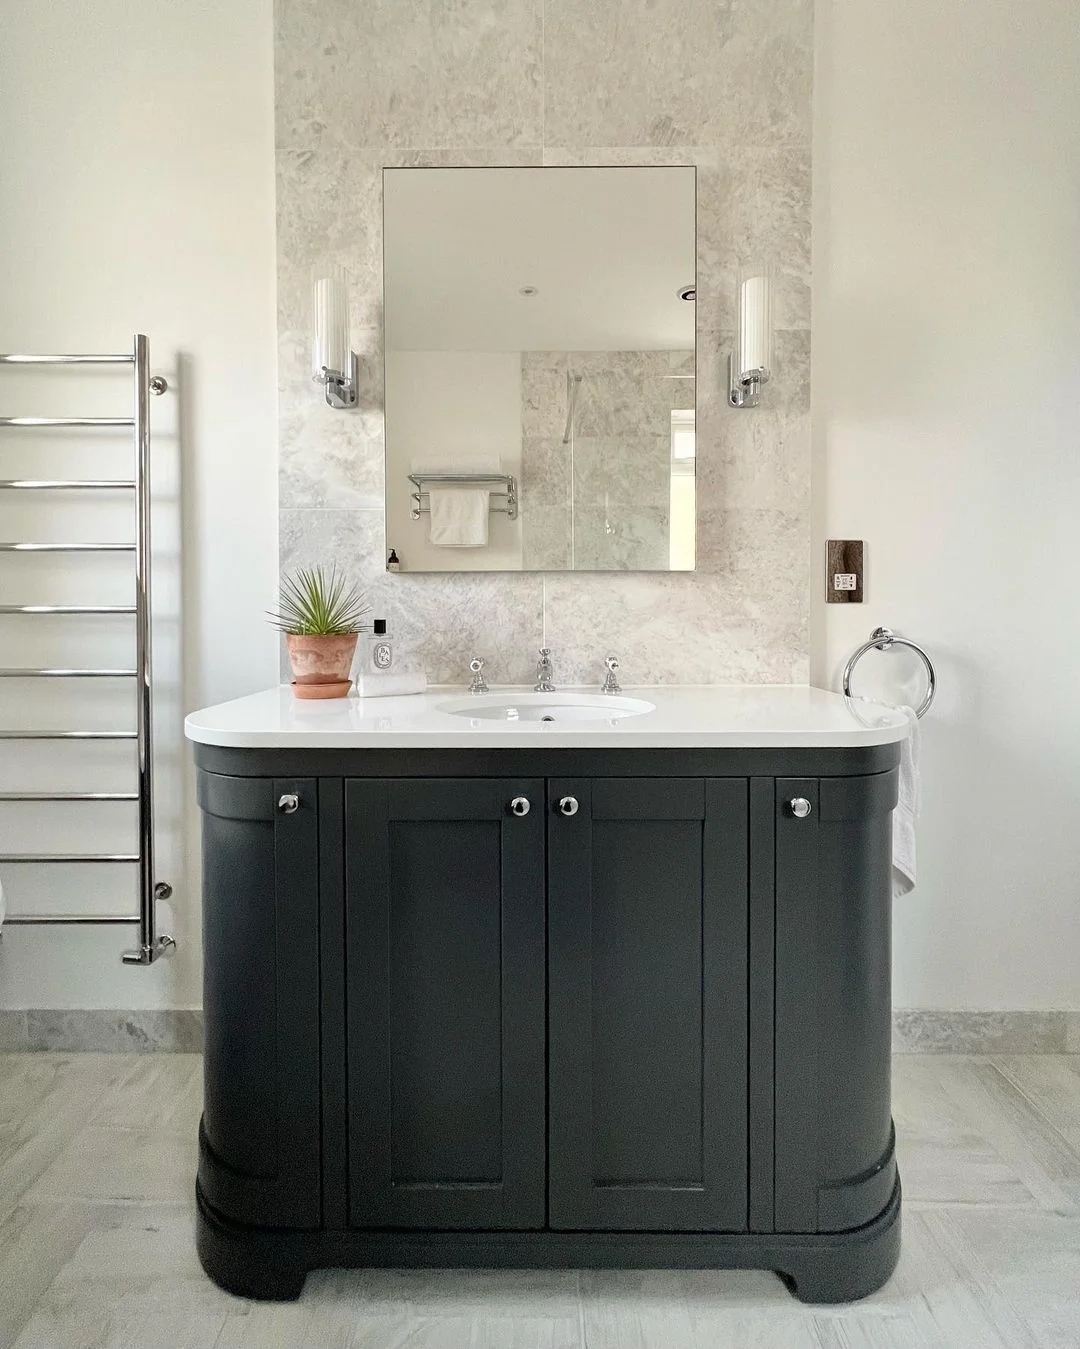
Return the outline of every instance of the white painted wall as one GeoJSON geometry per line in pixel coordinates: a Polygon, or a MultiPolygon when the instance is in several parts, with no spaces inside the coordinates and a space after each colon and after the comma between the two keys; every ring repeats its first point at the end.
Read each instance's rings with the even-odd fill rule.
{"type": "Polygon", "coordinates": [[[518,570],[522,561],[521,522],[493,512],[489,520],[489,543],[485,549],[453,549],[433,546],[428,542],[429,516],[411,520],[413,485],[407,480],[415,465],[426,467],[445,460],[468,462],[472,455],[481,466],[498,458],[502,471],[520,478],[522,446],[521,352],[437,351],[388,351],[386,356],[387,520],[386,543],[397,550],[405,570],[518,570]]]}
{"type": "Polygon", "coordinates": [[[895,907],[895,995],[898,1005],[955,1008],[1080,1007],[1080,630],[1074,541],[1080,520],[1080,37],[1075,0],[1018,6],[1005,0],[818,0],[814,165],[815,678],[835,688],[844,656],[880,622],[925,643],[937,662],[941,694],[924,724],[924,800],[917,891],[895,907]],[[825,537],[865,537],[869,560],[866,605],[847,608],[822,604],[825,537]]]}
{"type": "MultiPolygon", "coordinates": [[[[137,328],[149,334],[155,367],[168,375],[175,390],[154,404],[155,454],[159,460],[156,583],[162,874],[177,890],[167,924],[179,941],[178,955],[147,970],[119,964],[128,929],[8,928],[0,945],[0,1007],[196,1007],[201,1002],[195,808],[180,726],[183,710],[263,687],[276,679],[276,641],[261,614],[273,601],[276,573],[276,475],[272,31],[272,1],[152,0],[4,0],[0,74],[0,350],[123,350],[137,328]]],[[[121,503],[31,502],[26,496],[0,506],[0,536],[119,537],[127,522],[121,503]]],[[[5,412],[116,410],[128,396],[123,379],[51,376],[34,382],[10,371],[0,374],[0,404],[5,412]]],[[[33,619],[8,619],[0,631],[0,664],[30,663],[44,651],[121,652],[127,640],[122,629],[32,628],[33,619]]],[[[2,872],[26,906],[116,909],[130,902],[130,879],[57,872],[52,883],[2,872]]],[[[130,709],[120,692],[46,704],[39,694],[0,688],[0,725],[16,725],[30,712],[38,722],[130,709]]],[[[38,568],[19,558],[17,570],[0,561],[0,592],[9,603],[34,587],[43,600],[90,586],[85,569],[38,568]]],[[[0,442],[0,478],[52,457],[78,477],[77,453],[24,435],[0,442]]],[[[48,777],[60,765],[0,745],[0,775],[48,777]]],[[[40,843],[62,843],[39,814],[6,825],[40,843]]],[[[95,764],[95,782],[118,776],[123,765],[102,759],[95,764]]],[[[120,460],[94,448],[92,464],[123,472],[120,460]]],[[[100,816],[85,827],[84,842],[106,838],[100,816]]],[[[126,577],[114,568],[106,583],[117,594],[126,577]]]]}

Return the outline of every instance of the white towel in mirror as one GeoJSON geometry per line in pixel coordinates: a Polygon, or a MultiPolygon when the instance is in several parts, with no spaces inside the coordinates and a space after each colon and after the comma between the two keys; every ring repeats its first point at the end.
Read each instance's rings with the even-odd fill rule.
{"type": "Polygon", "coordinates": [[[442,488],[432,485],[429,490],[430,516],[429,542],[436,547],[465,548],[487,547],[490,491],[479,488],[442,488]]]}

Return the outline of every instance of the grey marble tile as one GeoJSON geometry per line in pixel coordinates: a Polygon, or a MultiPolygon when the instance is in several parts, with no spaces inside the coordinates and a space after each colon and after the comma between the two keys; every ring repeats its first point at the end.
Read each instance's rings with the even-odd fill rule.
{"type": "Polygon", "coordinates": [[[201,1053],[139,1054],[132,1062],[129,1071],[99,1102],[87,1119],[91,1124],[124,1129],[160,1129],[170,1133],[196,1135],[202,1107],[203,1083],[203,1058],[201,1053]]]}
{"type": "Polygon", "coordinates": [[[22,1349],[99,1349],[214,1349],[231,1313],[245,1311],[247,1304],[219,1290],[202,1272],[195,1253],[193,1215],[186,1205],[83,1205],[83,1219],[90,1229],[45,1291],[16,1343],[22,1349]]]}
{"type": "Polygon", "coordinates": [[[1037,1055],[997,1057],[993,1059],[994,1066],[1005,1075],[1059,1133],[1077,1154],[1080,1167],[1080,1055],[1037,1055]]]}
{"type": "Polygon", "coordinates": [[[8,1213],[84,1127],[96,1104],[120,1081],[130,1068],[130,1061],[123,1055],[78,1054],[74,1055],[19,1053],[0,1058],[0,1216],[8,1213]]]}
{"type": "Polygon", "coordinates": [[[731,342],[729,333],[703,333],[702,368],[715,372],[715,377],[701,379],[698,406],[698,496],[706,511],[737,509],[770,509],[792,514],[799,502],[810,500],[810,333],[799,331],[779,331],[774,336],[774,376],[761,394],[761,404],[756,409],[733,409],[728,405],[726,364],[731,342]]]}
{"type": "Polygon", "coordinates": [[[812,71],[812,0],[786,0],[780,5],[754,0],[746,4],[717,4],[712,0],[621,0],[617,6],[605,0],[546,0],[544,35],[545,141],[559,145],[622,145],[719,144],[748,137],[770,144],[808,136],[812,71]]]}
{"type": "Polygon", "coordinates": [[[62,1201],[126,1202],[188,1202],[197,1165],[197,1136],[194,1130],[172,1133],[160,1128],[150,1129],[89,1125],[79,1131],[22,1197],[23,1204],[62,1201]]]}
{"type": "Polygon", "coordinates": [[[15,1208],[0,1221],[0,1345],[12,1345],[51,1283],[73,1254],[93,1225],[93,1213],[85,1205],[57,1205],[15,1208]]]}
{"type": "Polygon", "coordinates": [[[1080,1011],[1073,1010],[1064,1013],[1066,1024],[1066,1037],[1065,1050],[1069,1053],[1080,1053],[1080,1011]]]}
{"type": "Polygon", "coordinates": [[[12,1010],[2,1009],[0,1013],[0,1052],[28,1049],[27,1016],[25,1010],[12,1010]]]}
{"type": "Polygon", "coordinates": [[[938,1234],[941,1245],[949,1247],[966,1273],[968,1285],[1006,1346],[1028,1345],[1033,1349],[1071,1349],[1080,1342],[1080,1223],[1075,1218],[1047,1212],[1015,1213],[992,1209],[971,1208],[940,1211],[925,1215],[927,1226],[938,1234]]]}
{"type": "Polygon", "coordinates": [[[141,1010],[80,1009],[62,1010],[31,1009],[27,1013],[27,1047],[32,1050],[89,1051],[123,1053],[175,1052],[188,1053],[200,1051],[202,1047],[202,1011],[181,1009],[141,1010]]]}
{"type": "Polygon", "coordinates": [[[806,623],[798,597],[805,579],[784,589],[783,569],[794,565],[786,560],[792,530],[783,517],[769,512],[743,513],[757,517],[748,521],[731,512],[727,544],[738,554],[740,540],[763,537],[766,543],[748,556],[759,561],[763,570],[710,575],[699,573],[549,575],[545,582],[545,636],[556,655],[557,683],[592,684],[602,677],[602,659],[613,651],[622,661],[621,679],[625,687],[656,684],[698,684],[755,682],[805,682],[808,674],[806,623]]]}
{"type": "Polygon", "coordinates": [[[1043,1208],[1080,1217],[1080,1158],[1026,1097],[986,1057],[930,1056],[898,1057],[894,1062],[894,1112],[898,1137],[898,1160],[905,1188],[905,1201],[909,1204],[992,1204],[1005,1208],[1043,1208]]]}
{"type": "Polygon", "coordinates": [[[893,1014],[893,1052],[964,1054],[1005,1054],[1060,1053],[1066,1049],[1066,1013],[1054,1011],[981,1011],[896,1008],[893,1014]]]}
{"type": "Polygon", "coordinates": [[[543,11],[541,0],[431,0],[423,6],[404,5],[398,0],[282,0],[276,11],[275,90],[278,146],[312,146],[329,140],[349,147],[437,145],[509,146],[541,143],[543,113],[541,79],[543,11]]]}
{"type": "Polygon", "coordinates": [[[282,333],[279,343],[279,502],[281,510],[324,507],[383,510],[384,486],[382,358],[380,334],[371,329],[352,333],[357,356],[360,389],[357,409],[345,411],[329,408],[322,391],[310,376],[309,334],[293,331],[282,333]]]}
{"type": "Polygon", "coordinates": [[[282,513],[280,542],[282,570],[320,562],[335,562],[366,591],[375,616],[386,616],[396,648],[396,663],[402,669],[421,669],[432,683],[466,683],[470,657],[481,654],[487,661],[486,673],[490,683],[531,683],[535,649],[541,644],[543,585],[540,575],[506,573],[440,574],[390,574],[385,571],[383,511],[291,510],[282,513]]]}

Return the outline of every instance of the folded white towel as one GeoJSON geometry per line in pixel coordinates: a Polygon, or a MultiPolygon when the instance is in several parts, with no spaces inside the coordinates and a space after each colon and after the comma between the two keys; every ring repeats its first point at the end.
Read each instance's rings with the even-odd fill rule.
{"type": "Polygon", "coordinates": [[[489,491],[481,488],[438,488],[433,485],[429,490],[430,518],[429,541],[435,547],[468,548],[484,547],[488,544],[489,491]]]}
{"type": "Polygon", "coordinates": [[[916,879],[916,850],[915,827],[919,812],[919,723],[914,711],[907,706],[900,709],[909,719],[909,734],[902,744],[899,772],[898,802],[893,814],[892,829],[892,886],[894,899],[913,891],[916,879]]]}

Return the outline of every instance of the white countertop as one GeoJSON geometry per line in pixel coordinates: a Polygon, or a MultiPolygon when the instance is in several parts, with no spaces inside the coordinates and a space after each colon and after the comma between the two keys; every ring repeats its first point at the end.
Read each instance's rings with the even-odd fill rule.
{"type": "MultiPolygon", "coordinates": [[[[802,685],[675,686],[624,689],[624,697],[648,701],[654,710],[637,715],[605,720],[601,706],[596,719],[550,722],[497,720],[451,714],[442,707],[469,703],[463,687],[430,687],[426,693],[412,696],[301,701],[284,685],[189,714],[184,725],[187,738],[198,743],[231,748],[552,748],[747,748],[860,747],[901,741],[909,734],[907,717],[896,709],[802,685]]],[[[493,687],[485,700],[536,701],[537,696],[522,688],[493,687]]],[[[575,692],[591,698],[597,690],[560,689],[551,701],[568,701],[575,692]]]]}

